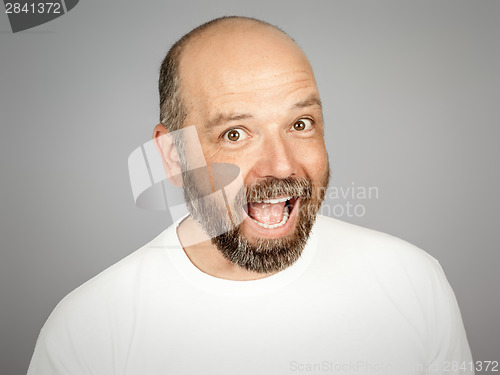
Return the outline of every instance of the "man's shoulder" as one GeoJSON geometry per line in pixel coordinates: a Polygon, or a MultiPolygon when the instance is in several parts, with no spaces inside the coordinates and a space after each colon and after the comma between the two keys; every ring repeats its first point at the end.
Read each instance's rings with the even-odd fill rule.
{"type": "Polygon", "coordinates": [[[315,231],[317,231],[320,245],[326,252],[333,256],[337,255],[372,267],[386,269],[396,267],[408,267],[416,271],[421,270],[440,269],[439,262],[432,256],[420,248],[402,239],[386,233],[366,228],[353,224],[329,217],[319,215],[315,227],[315,231]]]}
{"type": "Polygon", "coordinates": [[[408,242],[388,234],[365,228],[328,217],[319,217],[316,228],[319,235],[319,250],[316,259],[316,268],[331,276],[334,282],[338,279],[338,274],[343,275],[343,283],[361,286],[363,290],[370,290],[381,295],[390,296],[391,300],[400,302],[404,308],[419,308],[406,302],[410,296],[414,296],[416,301],[420,301],[423,309],[436,303],[426,303],[431,299],[450,298],[453,294],[440,263],[433,257],[423,250],[408,242]]]}
{"type": "Polygon", "coordinates": [[[169,227],[153,239],[132,253],[109,267],[75,289],[63,298],[53,311],[52,315],[59,316],[77,316],[83,313],[90,314],[99,309],[114,305],[119,306],[128,301],[132,301],[137,290],[146,285],[155,283],[156,279],[162,275],[168,275],[168,268],[172,266],[169,261],[168,251],[175,251],[175,241],[169,245],[168,239],[173,227],[169,227]]]}

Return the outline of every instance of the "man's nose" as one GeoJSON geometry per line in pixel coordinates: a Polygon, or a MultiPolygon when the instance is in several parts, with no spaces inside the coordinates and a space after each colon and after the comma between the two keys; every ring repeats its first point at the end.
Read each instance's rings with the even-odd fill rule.
{"type": "Polygon", "coordinates": [[[272,177],[280,179],[289,178],[295,171],[295,164],[293,151],[290,144],[287,142],[286,137],[276,137],[274,138],[265,140],[255,161],[256,170],[260,178],[267,178],[272,177]]]}

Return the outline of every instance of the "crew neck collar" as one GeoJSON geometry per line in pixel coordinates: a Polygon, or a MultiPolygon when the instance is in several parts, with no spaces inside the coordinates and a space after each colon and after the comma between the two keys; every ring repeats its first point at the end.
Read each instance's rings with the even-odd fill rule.
{"type": "Polygon", "coordinates": [[[223,295],[244,296],[258,295],[272,292],[289,284],[301,276],[303,272],[307,269],[316,251],[318,240],[317,241],[316,225],[313,227],[305,247],[299,259],[293,264],[284,270],[273,275],[261,279],[241,281],[224,279],[212,276],[202,271],[195,266],[188,257],[182,247],[177,235],[177,228],[184,218],[181,218],[165,230],[162,242],[170,259],[180,274],[194,286],[208,293],[223,295]]]}

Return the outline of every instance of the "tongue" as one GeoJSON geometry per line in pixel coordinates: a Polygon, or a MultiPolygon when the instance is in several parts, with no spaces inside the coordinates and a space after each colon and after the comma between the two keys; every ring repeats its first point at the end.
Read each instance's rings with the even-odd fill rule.
{"type": "Polygon", "coordinates": [[[270,225],[279,223],[283,218],[284,207],[286,202],[282,202],[273,204],[269,203],[252,203],[248,204],[248,213],[250,217],[257,221],[261,223],[270,225]]]}

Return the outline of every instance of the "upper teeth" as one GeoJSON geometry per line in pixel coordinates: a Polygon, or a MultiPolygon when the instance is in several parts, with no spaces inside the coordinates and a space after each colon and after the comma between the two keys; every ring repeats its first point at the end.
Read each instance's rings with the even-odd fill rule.
{"type": "Polygon", "coordinates": [[[274,204],[282,202],[285,202],[291,199],[291,197],[284,197],[282,198],[270,199],[258,201],[253,202],[256,203],[267,203],[274,204]]]}

